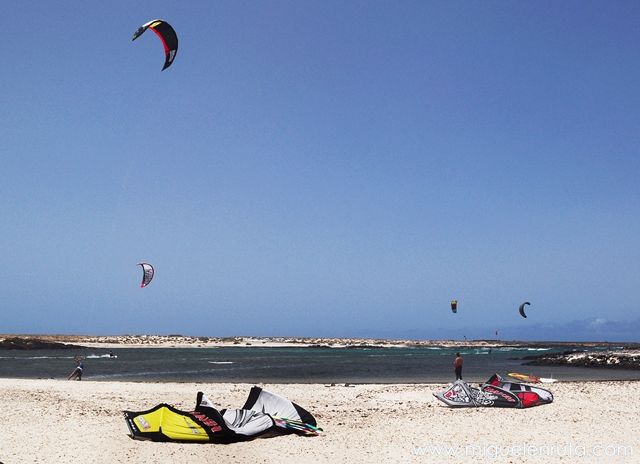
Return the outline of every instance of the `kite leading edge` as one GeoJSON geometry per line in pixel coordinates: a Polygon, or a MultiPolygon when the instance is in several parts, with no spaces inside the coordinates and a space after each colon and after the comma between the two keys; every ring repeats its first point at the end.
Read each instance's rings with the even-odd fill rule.
{"type": "Polygon", "coordinates": [[[165,62],[162,70],[168,68],[174,62],[178,47],[178,40],[176,32],[170,24],[160,19],[156,19],[141,25],[134,34],[132,41],[136,40],[139,37],[148,29],[151,29],[160,39],[163,45],[165,53],[165,62]]]}

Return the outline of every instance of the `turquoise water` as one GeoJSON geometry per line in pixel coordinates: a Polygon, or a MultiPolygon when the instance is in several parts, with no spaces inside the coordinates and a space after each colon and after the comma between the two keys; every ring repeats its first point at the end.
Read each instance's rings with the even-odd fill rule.
{"type": "Polygon", "coordinates": [[[483,382],[493,373],[523,372],[543,377],[552,377],[562,380],[591,380],[640,379],[640,371],[627,370],[548,366],[523,366],[522,356],[566,351],[572,346],[556,346],[548,348],[454,348],[316,348],[294,347],[278,348],[256,347],[184,348],[121,348],[112,350],[117,358],[110,357],[106,349],[15,351],[0,351],[0,378],[65,378],[74,368],[74,355],[85,357],[83,380],[102,381],[181,382],[307,383],[411,383],[448,382],[454,379],[452,362],[456,351],[460,351],[465,359],[463,374],[466,381],[483,382]]]}

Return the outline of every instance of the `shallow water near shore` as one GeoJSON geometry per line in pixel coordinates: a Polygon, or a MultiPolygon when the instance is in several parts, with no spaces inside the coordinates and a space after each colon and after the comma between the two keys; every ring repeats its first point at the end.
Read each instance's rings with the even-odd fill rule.
{"type": "Polygon", "coordinates": [[[543,377],[552,377],[561,381],[578,380],[640,380],[640,371],[635,370],[550,366],[525,366],[522,357],[538,354],[560,352],[573,348],[569,346],[537,347],[461,348],[420,347],[368,348],[252,347],[184,348],[118,348],[111,350],[96,348],[73,350],[0,351],[0,378],[65,378],[75,368],[74,356],[79,355],[84,358],[84,380],[105,381],[176,382],[319,383],[418,383],[448,382],[453,380],[452,362],[456,351],[460,351],[465,360],[463,375],[466,381],[483,382],[493,373],[523,372],[543,377]]]}

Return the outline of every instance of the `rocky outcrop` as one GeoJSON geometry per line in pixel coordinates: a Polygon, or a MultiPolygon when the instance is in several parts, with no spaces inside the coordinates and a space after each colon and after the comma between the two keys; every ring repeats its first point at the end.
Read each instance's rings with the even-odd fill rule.
{"type": "Polygon", "coordinates": [[[627,351],[584,352],[576,352],[542,355],[525,363],[527,365],[542,365],[546,366],[550,365],[567,366],[593,367],[600,368],[612,368],[640,370],[640,351],[633,350],[627,351]]]}
{"type": "Polygon", "coordinates": [[[56,349],[80,349],[85,347],[77,345],[45,341],[35,338],[30,338],[13,337],[0,340],[0,350],[33,350],[56,349]]]}

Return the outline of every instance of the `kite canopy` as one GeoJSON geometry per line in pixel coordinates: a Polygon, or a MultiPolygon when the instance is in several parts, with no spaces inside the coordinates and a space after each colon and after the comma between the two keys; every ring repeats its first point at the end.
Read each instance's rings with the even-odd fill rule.
{"type": "Polygon", "coordinates": [[[455,299],[451,301],[451,310],[453,313],[457,313],[457,299],[456,301],[455,299]]]}
{"type": "Polygon", "coordinates": [[[434,393],[435,397],[450,407],[495,407],[526,408],[551,403],[553,399],[553,395],[550,391],[536,386],[515,382],[506,381],[496,373],[479,388],[472,387],[460,379],[449,386],[444,392],[434,393]]]}
{"type": "Polygon", "coordinates": [[[520,315],[524,318],[527,318],[527,316],[524,311],[525,304],[526,305],[530,305],[530,301],[529,303],[528,301],[523,303],[519,306],[519,311],[520,315]]]}
{"type": "Polygon", "coordinates": [[[135,40],[143,34],[147,29],[151,29],[160,39],[163,45],[165,53],[165,62],[162,70],[168,68],[174,62],[178,47],[178,39],[175,31],[169,23],[159,19],[155,19],[144,24],[135,32],[132,41],[135,40]]]}
{"type": "Polygon", "coordinates": [[[154,276],[154,269],[152,265],[147,263],[137,263],[142,267],[143,273],[143,275],[140,287],[143,288],[149,284],[153,278],[154,276]]]}
{"type": "Polygon", "coordinates": [[[137,412],[124,411],[124,415],[132,438],[143,440],[162,441],[229,443],[249,440],[262,436],[269,436],[293,433],[311,436],[319,435],[321,431],[316,425],[315,418],[307,411],[289,400],[257,387],[253,387],[245,404],[242,409],[227,409],[217,410],[202,392],[198,392],[195,410],[191,412],[181,411],[167,404],[161,404],[147,411],[137,412]]]}
{"type": "Polygon", "coordinates": [[[520,401],[520,405],[517,407],[526,408],[550,403],[554,400],[553,395],[550,391],[540,387],[506,380],[496,373],[483,385],[492,385],[509,391],[517,396],[520,401]]]}

